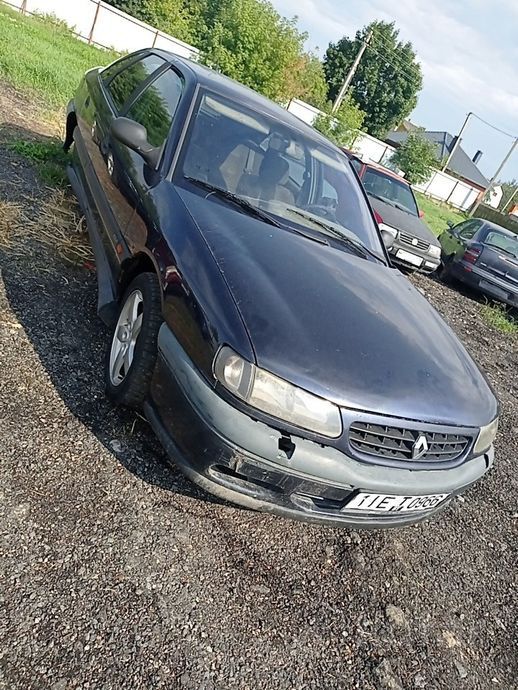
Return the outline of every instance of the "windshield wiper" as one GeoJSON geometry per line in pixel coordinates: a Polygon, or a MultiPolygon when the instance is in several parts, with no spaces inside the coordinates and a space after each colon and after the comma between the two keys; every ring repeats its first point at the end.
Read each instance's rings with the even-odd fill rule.
{"type": "Polygon", "coordinates": [[[370,196],[379,200],[392,206],[396,206],[396,204],[391,200],[385,197],[369,192],[367,192],[368,196],[370,196]]]}
{"type": "Polygon", "coordinates": [[[413,212],[407,207],[397,202],[393,202],[394,206],[398,209],[402,211],[414,216],[418,216],[419,215],[413,212]]]}
{"type": "Polygon", "coordinates": [[[184,176],[187,180],[202,187],[210,192],[228,200],[239,206],[250,214],[276,227],[282,227],[280,223],[279,223],[268,214],[252,204],[245,199],[229,191],[202,180],[188,176],[184,176]]]}
{"type": "Polygon", "coordinates": [[[371,256],[377,260],[385,263],[384,259],[364,245],[360,240],[353,239],[349,234],[342,232],[332,225],[329,224],[322,220],[316,219],[312,215],[306,214],[299,210],[298,209],[290,208],[290,212],[307,220],[324,229],[324,230],[364,255],[366,254],[371,256]]]}

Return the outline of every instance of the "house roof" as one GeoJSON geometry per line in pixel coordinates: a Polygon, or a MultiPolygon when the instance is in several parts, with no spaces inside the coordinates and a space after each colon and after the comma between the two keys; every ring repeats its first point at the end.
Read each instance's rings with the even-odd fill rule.
{"type": "MultiPolygon", "coordinates": [[[[482,188],[486,188],[489,182],[459,144],[448,166],[448,170],[458,176],[482,188]]],[[[450,153],[454,143],[454,137],[446,131],[424,131],[422,133],[424,137],[436,144],[437,158],[440,161],[444,160],[450,153]]],[[[410,133],[393,131],[387,135],[386,139],[387,143],[397,146],[403,143],[410,133]]]]}

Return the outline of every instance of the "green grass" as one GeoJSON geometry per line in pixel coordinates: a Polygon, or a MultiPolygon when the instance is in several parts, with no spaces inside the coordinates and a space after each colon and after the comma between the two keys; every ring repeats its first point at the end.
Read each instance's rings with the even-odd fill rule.
{"type": "Polygon", "coordinates": [[[421,193],[415,192],[419,208],[425,213],[423,219],[437,237],[447,228],[448,220],[456,224],[466,220],[467,216],[463,213],[454,209],[446,204],[433,200],[421,193]]]}
{"type": "Polygon", "coordinates": [[[48,185],[57,187],[66,186],[67,182],[66,170],[66,166],[68,162],[68,155],[63,151],[62,142],[52,139],[48,139],[43,141],[37,141],[15,140],[7,144],[8,148],[31,161],[35,164],[41,177],[48,185]]]}
{"type": "Polygon", "coordinates": [[[482,307],[482,315],[487,324],[504,333],[518,334],[518,321],[506,311],[505,307],[487,304],[482,307]]]}
{"type": "Polygon", "coordinates": [[[52,111],[62,108],[73,95],[84,72],[93,66],[106,65],[118,56],[112,52],[93,47],[76,38],[67,26],[51,17],[38,17],[24,16],[0,3],[0,76],[18,89],[36,97],[44,107],[52,111]]]}

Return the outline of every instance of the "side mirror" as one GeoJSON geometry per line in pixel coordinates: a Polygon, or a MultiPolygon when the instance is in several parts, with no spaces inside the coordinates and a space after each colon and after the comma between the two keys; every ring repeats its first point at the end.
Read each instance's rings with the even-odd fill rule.
{"type": "Polygon", "coordinates": [[[451,230],[455,227],[455,224],[450,220],[448,220],[447,223],[448,228],[451,230]]]}
{"type": "Polygon", "coordinates": [[[153,147],[147,140],[147,131],[144,126],[128,118],[122,117],[118,117],[111,122],[111,134],[115,139],[140,155],[148,165],[154,168],[157,166],[160,156],[160,148],[153,147]]]}

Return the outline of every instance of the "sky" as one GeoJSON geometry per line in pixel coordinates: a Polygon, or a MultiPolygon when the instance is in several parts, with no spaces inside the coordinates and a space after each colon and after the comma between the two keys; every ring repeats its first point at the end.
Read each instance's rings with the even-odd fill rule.
{"type": "MultiPolygon", "coordinates": [[[[271,0],[280,14],[287,17],[297,16],[299,28],[309,33],[307,47],[323,56],[328,45],[344,36],[354,37],[356,31],[374,19],[394,21],[403,41],[411,41],[423,70],[423,86],[417,106],[410,117],[411,121],[430,130],[458,133],[467,113],[471,111],[510,134],[518,136],[518,0],[327,0],[271,0]]],[[[472,117],[462,140],[462,147],[472,157],[478,149],[484,151],[478,167],[488,178],[492,177],[512,143],[512,139],[493,130],[472,117]]],[[[518,178],[518,146],[499,177],[504,180],[518,178]]]]}

